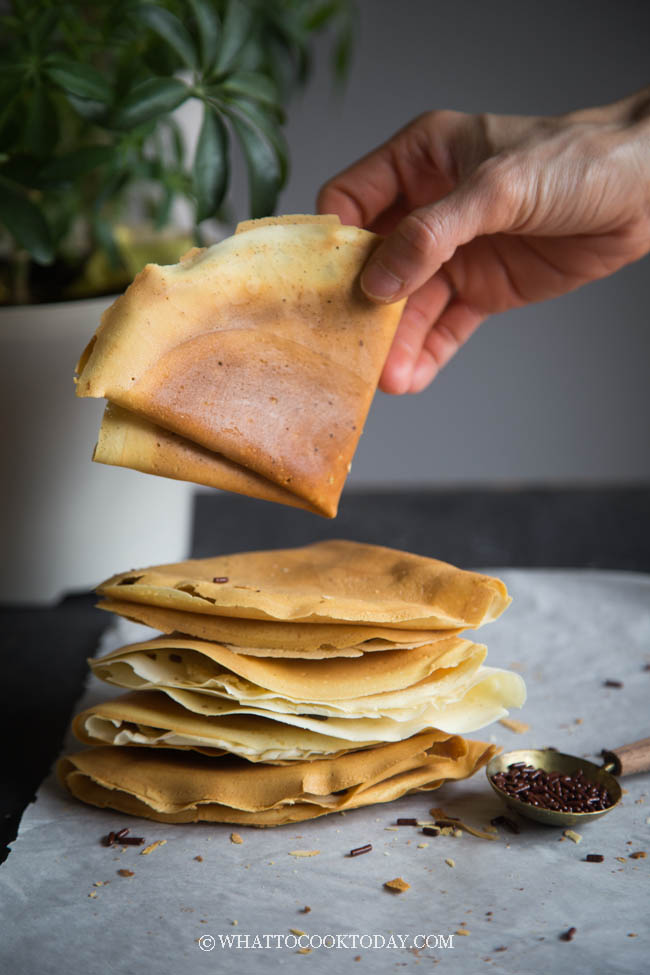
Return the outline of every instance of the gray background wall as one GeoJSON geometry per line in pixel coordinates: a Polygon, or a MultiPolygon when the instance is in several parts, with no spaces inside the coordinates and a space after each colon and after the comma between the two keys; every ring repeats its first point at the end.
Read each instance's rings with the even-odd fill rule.
{"type": "MultiPolygon", "coordinates": [[[[349,479],[355,484],[543,483],[626,482],[650,479],[650,394],[649,265],[648,259],[560,299],[491,318],[425,393],[397,398],[377,394],[349,479]]],[[[640,0],[543,0],[454,0],[362,0],[360,37],[349,82],[342,98],[332,94],[325,57],[320,57],[315,82],[293,103],[287,132],[292,151],[292,175],[280,202],[279,212],[313,212],[316,190],[326,179],[382,141],[416,114],[431,108],[549,115],[614,100],[650,82],[650,4],[640,0]]]]}

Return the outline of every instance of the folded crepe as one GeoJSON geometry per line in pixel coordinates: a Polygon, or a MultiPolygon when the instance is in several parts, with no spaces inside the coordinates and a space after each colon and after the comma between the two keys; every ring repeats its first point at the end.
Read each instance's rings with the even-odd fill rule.
{"type": "Polygon", "coordinates": [[[339,658],[320,660],[265,658],[236,653],[224,645],[174,636],[164,636],[123,647],[88,662],[95,676],[110,683],[131,689],[166,687],[189,688],[241,700],[278,698],[293,702],[326,702],[349,700],[390,693],[418,685],[427,680],[438,685],[448,671],[470,661],[474,671],[485,658],[486,647],[455,636],[407,651],[397,650],[364,655],[359,658],[339,658]]]}
{"type": "Polygon", "coordinates": [[[121,648],[101,658],[88,660],[95,676],[122,688],[164,692],[189,711],[217,718],[241,714],[256,715],[328,736],[365,745],[378,741],[394,741],[434,727],[454,734],[474,731],[507,714],[509,708],[523,706],[526,688],[519,674],[482,666],[487,648],[455,636],[415,650],[388,651],[355,659],[343,658],[313,661],[251,657],[233,653],[227,647],[183,638],[165,637],[121,648]]]}
{"type": "Polygon", "coordinates": [[[61,759],[57,767],[60,780],[74,796],[87,803],[162,822],[228,822],[262,826],[289,823],[380,802],[386,802],[416,791],[435,789],[446,780],[466,778],[488,761],[497,750],[495,746],[451,736],[442,740],[435,734],[424,734],[398,743],[352,752],[333,758],[291,763],[284,766],[251,763],[229,757],[215,758],[191,752],[137,748],[96,747],[61,759]]]}
{"type": "Polygon", "coordinates": [[[346,707],[327,706],[320,703],[312,704],[307,712],[285,700],[280,702],[270,699],[243,704],[238,701],[200,691],[168,687],[160,687],[167,695],[186,709],[206,716],[257,715],[316,732],[326,732],[329,736],[364,746],[376,741],[395,742],[433,728],[452,734],[472,733],[508,715],[508,708],[523,706],[526,698],[525,684],[519,674],[497,668],[482,666],[455,687],[447,686],[445,694],[431,695],[427,686],[423,695],[404,693],[399,706],[389,706],[387,701],[364,699],[344,703],[346,707]]]}
{"type": "Polygon", "coordinates": [[[497,618],[511,602],[503,581],[479,573],[466,571],[434,559],[383,547],[336,539],[293,549],[252,552],[194,560],[119,573],[100,585],[97,591],[104,597],[192,613],[263,620],[300,622],[361,624],[395,629],[442,629],[473,628],[497,618]]]}
{"type": "Polygon", "coordinates": [[[461,630],[414,630],[354,625],[318,623],[301,623],[214,616],[115,599],[103,599],[96,607],[168,634],[181,634],[207,641],[225,644],[233,651],[251,656],[315,659],[329,659],[337,657],[359,657],[368,652],[415,648],[457,635],[461,630]]]}
{"type": "Polygon", "coordinates": [[[94,459],[303,507],[334,518],[338,502],[404,302],[380,306],[367,300],[358,285],[359,273],[380,238],[368,231],[340,225],[335,218],[284,218],[245,222],[237,234],[209,248],[192,250],[175,266],[148,265],[102,317],[102,323],[77,364],[77,396],[105,397],[112,404],[104,419],[94,459]]]}
{"type": "MultiPolygon", "coordinates": [[[[163,693],[148,691],[135,691],[94,705],[75,716],[72,726],[73,734],[85,745],[109,744],[116,746],[146,746],[156,748],[190,749],[213,756],[232,754],[250,761],[278,764],[324,757],[334,757],[379,742],[345,743],[339,738],[254,715],[238,714],[222,717],[205,716],[186,709],[163,693]]],[[[436,740],[448,737],[444,732],[438,732],[436,740]]]]}

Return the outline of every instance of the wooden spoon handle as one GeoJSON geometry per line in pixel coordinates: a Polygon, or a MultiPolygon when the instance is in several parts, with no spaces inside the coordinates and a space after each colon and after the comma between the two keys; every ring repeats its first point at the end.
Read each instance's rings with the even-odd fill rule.
{"type": "Polygon", "coordinates": [[[650,770],[650,738],[646,738],[611,750],[603,750],[603,756],[606,762],[614,762],[614,767],[613,771],[615,775],[625,775],[643,772],[650,770]]]}

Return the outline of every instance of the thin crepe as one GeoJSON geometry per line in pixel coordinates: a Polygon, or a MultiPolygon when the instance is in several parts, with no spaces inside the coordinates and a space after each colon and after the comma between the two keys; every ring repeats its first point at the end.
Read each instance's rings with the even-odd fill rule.
{"type": "Polygon", "coordinates": [[[233,651],[251,656],[315,659],[329,659],[337,657],[359,657],[368,652],[415,648],[457,635],[461,630],[398,630],[372,626],[317,623],[297,623],[212,616],[115,599],[104,599],[96,607],[168,634],[180,634],[211,642],[223,643],[233,651]]]}
{"type": "Polygon", "coordinates": [[[299,622],[354,623],[392,628],[427,629],[475,628],[498,617],[511,602],[502,580],[463,570],[437,560],[384,547],[343,540],[332,540],[292,549],[252,552],[188,561],[126,572],[113,576],[98,587],[98,592],[105,597],[207,615],[299,622]]]}
{"type": "Polygon", "coordinates": [[[253,697],[257,699],[274,696],[296,702],[337,702],[396,692],[430,679],[439,681],[442,671],[471,660],[475,670],[485,657],[486,648],[456,636],[407,651],[400,650],[364,655],[360,658],[339,658],[324,660],[302,660],[254,657],[234,652],[226,646],[187,638],[165,636],[119,648],[100,658],[90,658],[88,662],[95,676],[110,683],[134,689],[162,686],[183,687],[239,698],[253,697]]]}
{"type": "MultiPolygon", "coordinates": [[[[345,743],[341,739],[255,715],[238,714],[222,717],[209,717],[186,709],[163,693],[147,691],[130,693],[93,705],[74,717],[72,731],[81,743],[92,745],[107,744],[123,747],[142,746],[158,748],[190,749],[214,756],[231,754],[250,761],[277,764],[323,757],[334,757],[378,742],[345,743]]],[[[438,732],[439,739],[447,737],[444,732],[438,732]]]]}
{"type": "Polygon", "coordinates": [[[287,492],[318,513],[334,518],[338,502],[404,303],[372,304],[357,284],[360,271],[380,238],[366,231],[327,220],[284,218],[247,223],[234,236],[206,249],[193,249],[179,264],[165,267],[149,264],[103,316],[102,323],[78,363],[77,396],[105,397],[128,414],[107,414],[95,459],[223,487],[270,500],[285,501],[287,492]],[[156,437],[158,427],[184,438],[181,442],[156,437]],[[128,412],[140,416],[155,428],[132,424],[128,412]]]}
{"type": "Polygon", "coordinates": [[[390,695],[379,695],[331,704],[316,703],[306,704],[270,697],[252,697],[246,704],[233,697],[178,687],[156,686],[187,709],[205,715],[222,716],[236,714],[256,714],[288,724],[347,740],[366,744],[373,741],[397,741],[433,727],[454,734],[464,734],[476,731],[507,715],[509,708],[523,706],[526,698],[525,685],[520,675],[510,671],[484,666],[475,669],[475,661],[471,661],[459,669],[460,673],[448,675],[447,684],[440,680],[437,695],[433,691],[436,684],[425,682],[401,693],[401,699],[390,701],[390,695]]]}
{"type": "Polygon", "coordinates": [[[158,751],[154,749],[98,747],[60,759],[58,766],[59,779],[76,797],[88,803],[163,822],[189,822],[196,821],[229,822],[263,826],[295,822],[333,812],[391,800],[414,791],[434,789],[447,780],[465,778],[485,764],[497,750],[495,746],[454,737],[436,741],[437,736],[424,734],[399,743],[349,753],[338,758],[295,763],[285,766],[253,765],[234,759],[215,759],[189,752],[158,751]]]}

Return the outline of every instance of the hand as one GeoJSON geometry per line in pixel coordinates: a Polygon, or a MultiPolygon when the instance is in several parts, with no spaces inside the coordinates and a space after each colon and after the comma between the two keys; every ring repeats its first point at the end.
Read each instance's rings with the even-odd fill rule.
{"type": "Polygon", "coordinates": [[[650,251],[650,88],[613,105],[550,118],[431,112],[416,119],[374,151],[328,182],[318,194],[318,212],[337,213],[343,223],[361,226],[388,237],[372,254],[360,282],[369,299],[388,302],[409,297],[379,384],[389,393],[420,392],[489,314],[560,295],[613,272],[650,251]]]}

